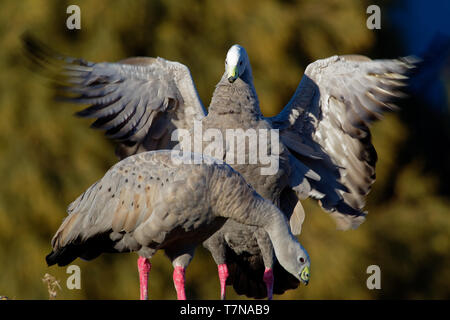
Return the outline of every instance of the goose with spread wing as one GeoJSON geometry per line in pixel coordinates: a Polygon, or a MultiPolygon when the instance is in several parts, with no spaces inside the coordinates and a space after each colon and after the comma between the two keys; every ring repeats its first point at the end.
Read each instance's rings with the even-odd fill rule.
{"type": "MultiPolygon", "coordinates": [[[[259,194],[281,208],[289,221],[292,232],[298,236],[305,216],[300,201],[308,197],[317,199],[322,208],[332,216],[341,230],[357,228],[365,219],[365,199],[375,179],[376,152],[371,142],[370,124],[381,117],[383,112],[395,109],[395,100],[402,96],[401,90],[414,63],[413,59],[374,60],[361,56],[335,56],[310,63],[292,98],[277,116],[269,118],[262,116],[253,80],[252,70],[246,50],[241,45],[233,45],[226,55],[225,72],[216,87],[207,114],[200,100],[189,70],[185,65],[160,58],[130,58],[114,63],[95,63],[59,56],[28,39],[25,43],[32,58],[38,63],[59,72],[64,83],[60,89],[66,99],[73,102],[91,105],[77,114],[96,119],[91,126],[106,131],[106,136],[118,142],[116,152],[120,158],[149,150],[173,148],[178,142],[173,140],[181,130],[192,131],[197,122],[201,123],[202,134],[216,128],[225,137],[228,129],[276,131],[280,139],[273,141],[267,138],[263,149],[277,156],[278,169],[270,174],[261,174],[267,163],[248,161],[255,149],[244,148],[244,163],[230,163],[259,194]]],[[[276,268],[277,263],[268,234],[264,230],[229,220],[204,242],[218,266],[222,298],[225,298],[225,284],[232,284],[237,292],[252,297],[271,297],[273,292],[280,293],[299,285],[297,279],[286,277],[286,270],[276,268]]],[[[236,149],[226,147],[221,154],[211,155],[227,160],[239,155],[236,149]]],[[[141,278],[149,267],[148,261],[141,257],[138,262],[141,278]]],[[[199,142],[205,152],[209,144],[200,134],[200,142],[194,133],[194,144],[199,142]]]]}

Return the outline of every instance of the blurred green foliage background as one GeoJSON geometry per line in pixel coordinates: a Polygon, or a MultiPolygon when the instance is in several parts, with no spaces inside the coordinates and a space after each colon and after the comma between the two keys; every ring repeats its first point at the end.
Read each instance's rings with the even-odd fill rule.
{"type": "MultiPolygon", "coordinates": [[[[136,254],[106,254],[91,262],[76,260],[82,271],[81,290],[68,290],[66,268],[47,267],[44,257],[50,250],[50,240],[66,213],[66,206],[102,175],[116,161],[113,144],[105,139],[101,132],[88,129],[89,122],[71,116],[79,108],[54,101],[53,92],[45,78],[33,72],[21,49],[20,35],[28,31],[61,53],[94,61],[114,61],[131,56],[159,56],[186,64],[190,69],[204,104],[208,106],[215,85],[221,77],[226,50],[234,43],[242,44],[248,51],[263,112],[267,117],[278,113],[294,91],[308,62],[336,54],[361,53],[376,58],[394,58],[405,52],[388,19],[383,15],[383,30],[373,31],[366,28],[366,7],[374,1],[335,0],[245,1],[230,0],[222,1],[168,0],[142,1],[85,1],[7,0],[0,3],[0,294],[13,299],[48,299],[47,286],[41,281],[46,272],[56,276],[62,287],[57,299],[135,299],[139,297],[136,254]],[[81,31],[66,29],[66,7],[77,3],[81,9],[81,31]]],[[[373,126],[373,140],[379,155],[376,182],[368,200],[369,219],[356,231],[338,232],[332,220],[312,201],[305,201],[306,218],[300,240],[310,253],[312,264],[311,284],[275,297],[279,299],[374,299],[397,298],[450,298],[450,189],[448,185],[450,128],[447,114],[433,115],[425,103],[410,100],[403,104],[401,113],[387,115],[385,120],[373,126]],[[373,263],[381,267],[381,290],[368,290],[366,268],[373,263]]],[[[187,271],[187,296],[193,299],[219,299],[219,284],[215,264],[205,249],[198,248],[194,259],[187,271]]],[[[149,299],[176,299],[170,262],[159,252],[154,259],[149,288],[149,299]]],[[[229,286],[227,298],[241,298],[229,286]]],[[[383,11],[393,4],[386,0],[380,4],[383,11]]]]}

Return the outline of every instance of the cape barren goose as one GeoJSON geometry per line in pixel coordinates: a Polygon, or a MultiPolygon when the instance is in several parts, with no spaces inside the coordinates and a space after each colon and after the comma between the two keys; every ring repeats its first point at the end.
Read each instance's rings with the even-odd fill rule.
{"type": "Polygon", "coordinates": [[[91,186],[68,207],[68,214],[52,240],[53,251],[46,257],[48,265],[57,264],[64,267],[78,257],[90,260],[105,252],[136,252],[145,259],[150,259],[158,249],[163,249],[172,262],[174,269],[173,277],[178,299],[185,299],[184,277],[185,271],[194,254],[195,247],[214,233],[229,219],[236,221],[242,224],[261,228],[267,232],[273,245],[278,260],[284,268],[299,280],[307,284],[309,280],[310,259],[307,253],[290,231],[288,223],[282,212],[269,201],[258,195],[254,189],[246,183],[242,176],[226,164],[221,164],[210,158],[204,164],[185,164],[171,161],[177,157],[170,151],[151,151],[128,157],[115,165],[98,181],[91,186]]]}
{"type": "MultiPolygon", "coordinates": [[[[143,151],[175,147],[178,142],[171,140],[171,135],[180,133],[176,129],[194,130],[193,138],[202,148],[201,152],[226,160],[258,193],[281,209],[290,222],[291,231],[295,234],[300,233],[304,215],[300,200],[310,197],[319,200],[319,204],[335,219],[339,229],[357,228],[365,219],[365,199],[375,179],[376,152],[371,142],[370,124],[381,117],[384,111],[394,110],[394,101],[402,95],[400,90],[405,84],[406,75],[415,62],[411,59],[374,60],[361,56],[333,56],[310,64],[290,101],[277,116],[269,118],[262,116],[253,82],[252,70],[247,53],[242,46],[234,45],[228,51],[225,62],[225,72],[217,85],[207,114],[200,100],[188,68],[180,63],[158,58],[130,58],[114,63],[95,63],[60,56],[28,39],[24,40],[32,59],[60,73],[63,83],[61,93],[67,100],[91,106],[79,112],[79,116],[97,118],[92,127],[105,130],[107,137],[118,141],[116,152],[120,159],[143,151]],[[250,131],[269,133],[265,143],[257,139],[258,148],[225,148],[231,141],[226,139],[226,131],[239,129],[238,137],[248,137],[250,131]],[[257,163],[251,161],[254,151],[263,149],[276,157],[278,169],[268,174],[261,172],[271,165],[258,159],[257,163]],[[220,131],[221,135],[214,140],[226,140],[217,148],[208,148],[211,140],[195,134],[197,123],[201,123],[200,133],[204,133],[211,129],[220,131]],[[272,129],[279,134],[279,139],[271,140],[272,129]],[[244,163],[228,159],[244,158],[244,163]]],[[[218,266],[222,299],[225,295],[225,284],[232,284],[237,292],[252,297],[271,296],[274,289],[279,293],[299,285],[280,268],[279,275],[273,273],[276,264],[271,243],[266,232],[229,220],[203,244],[210,250],[218,266]],[[248,271],[259,276],[250,278],[248,271]],[[286,278],[278,282],[273,279],[286,278]]]]}

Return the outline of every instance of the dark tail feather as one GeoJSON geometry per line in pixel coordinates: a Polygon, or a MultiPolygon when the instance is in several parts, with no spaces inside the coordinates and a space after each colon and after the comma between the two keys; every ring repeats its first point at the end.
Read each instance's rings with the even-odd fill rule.
{"type": "Polygon", "coordinates": [[[70,250],[69,251],[67,247],[65,247],[56,251],[52,251],[51,253],[46,256],[46,261],[48,266],[53,266],[51,265],[58,264],[59,266],[63,266],[67,265],[76,259],[79,256],[73,251],[75,250],[70,250]]]}
{"type": "Polygon", "coordinates": [[[282,294],[286,291],[291,289],[295,289],[299,286],[300,282],[300,281],[291,274],[284,269],[279,263],[278,260],[275,264],[274,269],[274,294],[282,294]]]}
{"type": "Polygon", "coordinates": [[[267,297],[267,292],[265,283],[262,281],[264,270],[264,268],[252,268],[252,264],[248,263],[248,259],[252,257],[247,257],[238,261],[234,260],[231,264],[229,258],[227,261],[229,273],[229,277],[227,280],[227,284],[232,285],[234,289],[238,295],[244,295],[250,298],[262,299],[267,297]]]}
{"type": "MultiPolygon", "coordinates": [[[[227,280],[227,285],[232,285],[238,295],[244,295],[250,298],[260,299],[267,298],[267,289],[263,279],[265,267],[262,258],[259,256],[236,255],[232,250],[227,250],[227,264],[229,273],[229,277],[227,280]]],[[[299,285],[299,281],[289,273],[277,262],[276,262],[273,269],[274,273],[274,283],[273,294],[281,294],[290,289],[296,289],[299,285]]]]}
{"type": "Polygon", "coordinates": [[[66,266],[79,257],[85,260],[91,260],[103,253],[111,253],[120,252],[113,248],[116,242],[111,240],[109,237],[109,232],[107,232],[88,239],[82,243],[79,239],[65,246],[52,251],[51,253],[46,256],[46,261],[49,267],[55,264],[59,266],[66,266]]]}

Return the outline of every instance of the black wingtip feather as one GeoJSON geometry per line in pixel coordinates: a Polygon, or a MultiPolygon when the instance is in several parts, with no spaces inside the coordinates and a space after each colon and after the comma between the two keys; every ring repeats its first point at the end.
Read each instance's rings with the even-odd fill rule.
{"type": "Polygon", "coordinates": [[[24,33],[21,37],[22,42],[24,51],[27,56],[34,62],[41,66],[46,66],[53,65],[57,61],[62,59],[62,55],[61,55],[28,33],[24,33]]]}

